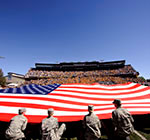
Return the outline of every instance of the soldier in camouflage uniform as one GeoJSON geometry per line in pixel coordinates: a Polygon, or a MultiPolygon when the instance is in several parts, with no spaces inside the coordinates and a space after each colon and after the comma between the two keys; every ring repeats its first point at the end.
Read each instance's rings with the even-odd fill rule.
{"type": "Polygon", "coordinates": [[[53,117],[54,111],[54,110],[55,109],[52,108],[48,109],[48,117],[42,120],[42,127],[41,125],[42,133],[42,140],[60,140],[61,137],[66,128],[66,125],[63,123],[60,127],[59,129],[59,127],[57,118],[55,118],[53,117]]]}
{"type": "Polygon", "coordinates": [[[100,132],[101,125],[100,121],[97,115],[94,114],[94,107],[93,105],[89,105],[88,108],[89,114],[84,117],[83,123],[83,127],[85,131],[85,136],[84,134],[85,140],[98,140],[101,136],[101,130],[100,132]]]}
{"type": "Polygon", "coordinates": [[[5,133],[7,139],[12,140],[23,140],[21,139],[26,137],[25,136],[23,132],[21,131],[23,131],[27,128],[26,127],[28,121],[26,117],[24,115],[26,111],[26,109],[24,108],[20,109],[19,110],[19,115],[16,116],[11,119],[10,124],[8,128],[5,133]]]}
{"type": "Polygon", "coordinates": [[[117,99],[116,98],[113,102],[113,103],[116,108],[112,113],[112,119],[114,127],[114,140],[130,140],[129,134],[130,135],[134,130],[132,123],[134,122],[134,121],[131,115],[127,110],[127,109],[121,107],[121,100],[117,99]]]}

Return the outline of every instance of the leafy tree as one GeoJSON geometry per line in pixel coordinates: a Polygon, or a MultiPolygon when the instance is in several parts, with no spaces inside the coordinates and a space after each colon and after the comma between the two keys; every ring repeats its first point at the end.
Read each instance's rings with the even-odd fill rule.
{"type": "Polygon", "coordinates": [[[6,80],[4,76],[3,75],[2,69],[0,69],[0,84],[1,86],[5,86],[6,82],[6,80]]]}
{"type": "Polygon", "coordinates": [[[145,81],[145,78],[143,76],[139,76],[138,79],[141,81],[145,81]]]}

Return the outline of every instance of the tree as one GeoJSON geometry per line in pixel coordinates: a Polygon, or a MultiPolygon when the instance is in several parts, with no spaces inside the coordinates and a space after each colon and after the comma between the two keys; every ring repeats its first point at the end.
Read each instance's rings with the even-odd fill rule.
{"type": "Polygon", "coordinates": [[[145,81],[145,78],[143,76],[139,76],[138,79],[141,81],[145,81]]]}
{"type": "Polygon", "coordinates": [[[0,69],[0,84],[1,86],[5,86],[6,82],[6,80],[4,76],[3,75],[2,69],[0,69]]]}

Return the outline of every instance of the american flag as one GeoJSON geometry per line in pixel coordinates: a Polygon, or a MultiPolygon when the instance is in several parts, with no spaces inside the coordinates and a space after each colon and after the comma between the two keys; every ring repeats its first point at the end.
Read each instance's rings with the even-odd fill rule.
{"type": "Polygon", "coordinates": [[[111,112],[115,109],[112,103],[113,99],[121,99],[123,107],[128,109],[131,114],[146,114],[150,113],[150,87],[141,85],[136,83],[132,83],[113,85],[101,85],[96,83],[91,85],[85,84],[61,84],[63,85],[58,84],[48,85],[44,86],[32,84],[23,86],[19,88],[15,88],[1,89],[0,92],[0,121],[9,121],[14,115],[18,114],[18,108],[27,108],[26,116],[30,123],[40,123],[42,119],[47,116],[47,109],[54,108],[55,112],[54,111],[54,116],[58,118],[59,122],[77,121],[82,120],[84,116],[88,113],[87,109],[88,105],[94,105],[94,112],[98,115],[100,119],[107,119],[111,118],[111,112]]]}

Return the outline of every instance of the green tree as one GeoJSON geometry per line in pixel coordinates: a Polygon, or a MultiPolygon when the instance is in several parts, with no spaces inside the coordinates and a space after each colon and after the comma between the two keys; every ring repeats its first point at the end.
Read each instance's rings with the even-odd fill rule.
{"type": "Polygon", "coordinates": [[[141,81],[145,81],[145,78],[143,76],[139,76],[138,79],[141,81]]]}
{"type": "Polygon", "coordinates": [[[6,84],[6,80],[4,76],[3,75],[2,69],[0,69],[0,84],[1,86],[5,86],[6,84]]]}

